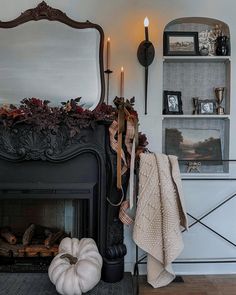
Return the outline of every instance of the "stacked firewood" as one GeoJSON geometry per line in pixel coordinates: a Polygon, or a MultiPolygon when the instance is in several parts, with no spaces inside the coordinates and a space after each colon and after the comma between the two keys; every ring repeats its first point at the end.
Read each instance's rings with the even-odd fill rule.
{"type": "Polygon", "coordinates": [[[39,256],[43,257],[54,256],[58,253],[58,245],[62,239],[66,236],[65,232],[61,230],[57,230],[34,224],[30,224],[22,236],[19,237],[14,234],[10,227],[6,227],[0,228],[0,255],[4,256],[23,257],[35,257],[39,256]]]}

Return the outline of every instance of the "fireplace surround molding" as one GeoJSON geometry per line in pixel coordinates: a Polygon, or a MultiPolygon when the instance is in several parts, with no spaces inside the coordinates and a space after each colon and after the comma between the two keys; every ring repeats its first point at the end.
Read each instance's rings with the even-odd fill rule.
{"type": "Polygon", "coordinates": [[[109,142],[109,122],[99,122],[95,126],[82,129],[79,133],[72,138],[68,134],[68,129],[64,126],[55,134],[49,130],[40,131],[33,125],[26,124],[22,123],[10,128],[0,125],[0,199],[10,199],[59,198],[87,198],[92,202],[88,214],[93,214],[93,218],[90,221],[90,229],[91,237],[95,238],[100,252],[104,260],[103,279],[106,281],[117,281],[122,278],[124,270],[124,257],[125,251],[114,251],[119,256],[109,257],[106,255],[108,249],[125,247],[123,244],[123,227],[118,218],[119,207],[111,206],[107,201],[107,197],[114,203],[119,203],[120,195],[116,189],[116,154],[111,150],[109,142]],[[110,277],[110,272],[111,268],[116,273],[115,277],[110,277]]]}

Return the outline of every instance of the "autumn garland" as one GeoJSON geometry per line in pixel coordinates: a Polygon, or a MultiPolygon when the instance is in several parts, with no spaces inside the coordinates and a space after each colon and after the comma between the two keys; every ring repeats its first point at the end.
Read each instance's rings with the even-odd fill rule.
{"type": "MultiPolygon", "coordinates": [[[[83,109],[79,104],[80,98],[70,100],[66,102],[62,102],[62,107],[51,107],[48,100],[43,100],[36,98],[26,98],[21,101],[19,108],[13,105],[7,105],[0,107],[0,124],[5,126],[7,128],[11,128],[21,123],[34,125],[39,131],[46,130],[50,130],[56,133],[60,126],[66,125],[70,131],[70,136],[73,137],[82,129],[91,126],[93,128],[96,122],[103,121],[112,122],[113,120],[117,120],[118,113],[117,109],[110,105],[103,103],[98,106],[92,111],[87,109],[83,109]]],[[[139,133],[139,142],[137,150],[144,151],[148,143],[145,134],[139,133]]],[[[137,112],[133,109],[132,104],[129,104],[129,113],[138,118],[137,112]]]]}
{"type": "Polygon", "coordinates": [[[49,101],[36,98],[27,98],[22,100],[19,107],[12,105],[4,106],[0,107],[0,124],[10,128],[20,123],[31,124],[35,126],[40,130],[48,129],[56,132],[58,128],[64,124],[70,129],[72,130],[71,135],[75,135],[81,128],[85,128],[92,125],[98,121],[112,121],[116,116],[117,111],[114,107],[103,104],[99,105],[96,109],[92,111],[85,109],[78,105],[79,100],[72,100],[62,103],[62,107],[53,107],[49,106],[49,101]]]}

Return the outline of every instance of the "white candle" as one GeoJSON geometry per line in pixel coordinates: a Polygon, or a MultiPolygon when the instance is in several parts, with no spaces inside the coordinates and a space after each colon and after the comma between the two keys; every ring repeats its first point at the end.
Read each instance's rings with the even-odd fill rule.
{"type": "Polygon", "coordinates": [[[110,69],[110,37],[108,37],[107,42],[107,70],[110,69]]]}
{"type": "Polygon", "coordinates": [[[146,16],[144,20],[145,34],[145,40],[148,41],[149,41],[149,37],[148,32],[149,21],[147,17],[146,16]]]}
{"type": "Polygon", "coordinates": [[[123,99],[124,95],[124,69],[122,65],[121,69],[120,84],[120,97],[122,97],[123,99]]]}

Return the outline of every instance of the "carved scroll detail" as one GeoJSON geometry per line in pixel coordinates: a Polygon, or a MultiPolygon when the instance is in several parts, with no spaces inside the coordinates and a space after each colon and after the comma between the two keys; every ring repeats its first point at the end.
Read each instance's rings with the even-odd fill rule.
{"type": "Polygon", "coordinates": [[[61,127],[56,134],[52,133],[51,130],[39,130],[34,126],[30,125],[18,126],[11,129],[7,128],[0,124],[0,156],[3,155],[8,158],[12,160],[22,159],[27,160],[46,160],[51,157],[59,155],[63,152],[67,151],[75,145],[83,145],[87,143],[88,139],[85,133],[81,132],[72,138],[69,135],[70,129],[61,127]]]}
{"type": "Polygon", "coordinates": [[[52,20],[59,17],[60,16],[66,16],[66,14],[61,11],[61,10],[53,8],[48,5],[47,5],[45,1],[43,1],[35,8],[26,10],[26,11],[21,14],[22,17],[29,16],[31,16],[34,20],[38,20],[44,17],[49,19],[52,20]]]}

